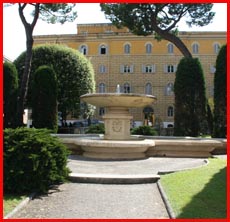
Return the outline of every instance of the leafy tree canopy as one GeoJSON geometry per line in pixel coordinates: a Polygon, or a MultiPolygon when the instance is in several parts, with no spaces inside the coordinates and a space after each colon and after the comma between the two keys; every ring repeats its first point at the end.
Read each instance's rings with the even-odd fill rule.
{"type": "Polygon", "coordinates": [[[186,18],[186,22],[191,28],[192,25],[199,26],[204,26],[209,24],[212,20],[215,14],[215,13],[211,11],[213,4],[158,4],[136,4],[124,3],[120,4],[110,3],[105,4],[101,4],[101,8],[106,15],[106,17],[112,21],[112,23],[118,27],[124,26],[129,28],[132,33],[139,35],[145,35],[143,36],[154,34],[156,39],[160,40],[162,38],[172,42],[177,46],[186,57],[191,57],[191,55],[184,45],[176,35],[178,31],[178,23],[182,18],[186,18]]]}
{"type": "MultiPolygon", "coordinates": [[[[31,76],[29,82],[29,87],[27,99],[27,106],[30,106],[31,102],[31,84],[33,80],[35,71],[39,66],[43,65],[47,65],[53,68],[57,76],[58,86],[58,110],[62,113],[64,120],[69,113],[76,113],[77,117],[80,113],[80,96],[86,93],[93,92],[95,88],[94,71],[92,65],[87,58],[79,52],[73,49],[60,45],[40,45],[33,48],[33,58],[31,66],[31,76]]],[[[19,80],[22,81],[21,79],[24,69],[24,65],[25,53],[24,51],[14,62],[18,70],[19,76],[19,80]]],[[[84,108],[87,110],[88,106],[84,108]]],[[[91,110],[86,111],[90,112],[91,110]]]]}
{"type": "MultiPolygon", "coordinates": [[[[21,127],[23,123],[23,119],[24,107],[26,102],[30,72],[32,58],[33,36],[33,31],[39,17],[43,20],[49,23],[54,23],[58,22],[62,24],[68,21],[73,21],[76,19],[77,15],[76,11],[74,11],[75,4],[68,3],[54,4],[47,3],[43,4],[39,3],[18,3],[18,9],[19,15],[25,30],[26,38],[26,55],[24,63],[25,69],[24,67],[24,72],[22,77],[22,81],[20,83],[19,90],[17,98],[17,111],[16,109],[17,117],[17,125],[21,127]],[[26,11],[28,10],[34,11],[32,13],[32,18],[26,17],[26,11]]],[[[10,3],[3,6],[13,5],[10,3]]]]}
{"type": "Polygon", "coordinates": [[[40,4],[40,19],[42,19],[42,20],[52,24],[56,23],[60,23],[63,24],[66,22],[72,22],[76,19],[77,15],[77,12],[73,10],[76,4],[62,3],[56,4],[52,4],[48,3],[50,4],[40,4]]]}

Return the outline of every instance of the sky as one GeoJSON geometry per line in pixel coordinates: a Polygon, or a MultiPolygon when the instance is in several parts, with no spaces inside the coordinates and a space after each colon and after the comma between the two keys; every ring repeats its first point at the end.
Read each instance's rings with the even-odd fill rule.
{"type": "MultiPolygon", "coordinates": [[[[76,7],[78,15],[77,19],[71,23],[65,23],[64,25],[56,24],[54,25],[38,20],[34,30],[33,35],[40,35],[63,34],[77,34],[77,24],[96,23],[106,23],[111,21],[106,20],[104,13],[100,9],[99,3],[77,3],[76,7]]],[[[16,59],[26,48],[26,41],[24,27],[19,17],[18,12],[17,3],[13,6],[3,8],[3,55],[12,60],[16,59]]],[[[227,3],[214,3],[213,9],[216,13],[213,23],[207,26],[201,27],[197,27],[189,28],[183,21],[179,25],[179,31],[227,31],[227,3]]]]}

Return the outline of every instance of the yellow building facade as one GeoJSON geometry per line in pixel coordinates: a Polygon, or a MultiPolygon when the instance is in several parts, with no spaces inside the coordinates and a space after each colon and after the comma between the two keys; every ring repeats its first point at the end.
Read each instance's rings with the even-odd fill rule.
{"type": "MultiPolygon", "coordinates": [[[[158,41],[152,36],[138,36],[131,34],[127,28],[119,29],[108,23],[101,24],[79,24],[77,27],[77,34],[34,36],[35,45],[48,43],[55,44],[63,44],[67,46],[80,51],[90,60],[94,67],[96,84],[96,92],[115,92],[118,84],[123,93],[133,93],[150,94],[157,97],[157,102],[151,106],[143,110],[135,109],[130,110],[137,124],[142,124],[147,117],[154,124],[158,121],[165,128],[174,126],[174,98],[173,87],[175,79],[175,74],[179,60],[183,57],[181,53],[173,44],[166,40],[158,41]]],[[[215,65],[217,55],[221,46],[226,43],[226,32],[179,32],[179,38],[183,41],[194,57],[199,58],[204,72],[207,98],[211,101],[213,96],[215,65]]],[[[95,114],[95,118],[100,118],[106,110],[98,107],[95,114]]]]}

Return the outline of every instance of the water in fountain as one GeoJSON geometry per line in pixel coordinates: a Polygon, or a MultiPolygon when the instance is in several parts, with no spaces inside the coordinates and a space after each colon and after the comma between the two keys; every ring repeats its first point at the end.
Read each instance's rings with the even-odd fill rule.
{"type": "Polygon", "coordinates": [[[120,93],[120,85],[118,84],[116,88],[116,93],[120,93]]]}

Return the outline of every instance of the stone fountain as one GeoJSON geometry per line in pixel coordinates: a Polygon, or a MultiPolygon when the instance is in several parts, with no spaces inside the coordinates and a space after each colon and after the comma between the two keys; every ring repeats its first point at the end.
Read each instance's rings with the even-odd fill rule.
{"type": "Polygon", "coordinates": [[[213,155],[210,153],[217,149],[226,153],[226,140],[208,139],[184,137],[154,137],[150,139],[147,139],[143,137],[130,136],[130,122],[133,118],[129,112],[129,108],[133,107],[140,108],[153,104],[156,100],[155,96],[141,94],[125,93],[120,93],[120,88],[118,84],[116,93],[94,93],[81,96],[81,100],[92,105],[99,107],[106,107],[106,113],[103,117],[105,125],[105,133],[103,136],[91,135],[59,135],[63,142],[65,144],[73,151],[77,153],[83,151],[83,156],[91,158],[106,160],[115,160],[140,159],[157,156],[172,157],[209,157],[213,155]]]}
{"type": "Polygon", "coordinates": [[[157,99],[154,96],[148,95],[128,93],[120,93],[119,84],[117,87],[116,93],[100,93],[86,94],[80,97],[82,101],[98,107],[106,107],[106,113],[103,117],[105,125],[105,134],[102,138],[98,137],[92,137],[88,138],[86,137],[79,139],[75,139],[74,144],[81,147],[83,151],[83,156],[92,158],[105,159],[137,159],[146,158],[145,153],[149,147],[155,146],[154,140],[145,139],[141,139],[134,137],[130,136],[130,128],[132,117],[129,112],[129,108],[133,107],[140,108],[150,105],[157,99]]]}

